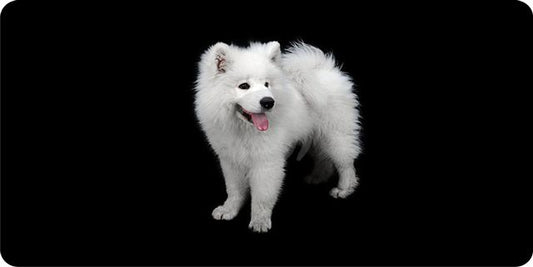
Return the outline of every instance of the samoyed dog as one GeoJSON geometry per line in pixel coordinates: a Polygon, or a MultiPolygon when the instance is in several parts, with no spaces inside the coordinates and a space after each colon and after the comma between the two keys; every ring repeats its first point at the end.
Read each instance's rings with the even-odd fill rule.
{"type": "Polygon", "coordinates": [[[218,156],[225,181],[227,197],[224,203],[213,210],[212,215],[216,220],[231,220],[236,216],[244,201],[251,195],[251,220],[248,227],[257,232],[267,232],[271,227],[271,215],[283,182],[286,160],[297,144],[301,145],[297,160],[309,151],[314,160],[314,168],[309,176],[305,178],[308,183],[319,183],[325,181],[337,171],[339,178],[338,183],[329,193],[336,198],[345,198],[353,192],[358,183],[354,162],[360,151],[359,139],[358,102],[350,77],[338,68],[332,55],[324,53],[316,47],[302,43],[295,43],[283,54],[279,42],[251,43],[247,48],[220,43],[211,46],[201,57],[195,91],[195,110],[200,124],[211,146],[218,156]]]}

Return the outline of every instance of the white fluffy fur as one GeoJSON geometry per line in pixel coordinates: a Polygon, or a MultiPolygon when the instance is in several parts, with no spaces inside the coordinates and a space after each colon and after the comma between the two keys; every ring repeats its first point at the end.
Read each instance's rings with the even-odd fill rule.
{"type": "Polygon", "coordinates": [[[339,177],[338,185],[329,192],[333,197],[344,198],[353,192],[358,183],[354,166],[354,160],[360,152],[357,100],[350,77],[342,72],[336,65],[333,57],[312,46],[302,43],[295,43],[282,55],[278,41],[265,44],[253,43],[245,48],[219,43],[212,46],[201,57],[197,82],[195,108],[199,122],[209,142],[219,158],[226,184],[227,200],[213,211],[213,218],[220,220],[230,220],[235,217],[250,192],[252,204],[250,228],[258,232],[267,232],[271,227],[271,214],[283,182],[285,161],[298,141],[310,150],[315,162],[314,170],[305,180],[310,183],[323,182],[337,170],[339,177]],[[237,112],[237,104],[254,113],[265,112],[270,124],[267,131],[260,131],[237,112]],[[275,106],[269,111],[264,111],[258,101],[265,96],[275,98],[275,106]],[[250,89],[244,90],[237,87],[244,82],[250,83],[250,89]],[[267,89],[265,82],[270,84],[267,89]]]}

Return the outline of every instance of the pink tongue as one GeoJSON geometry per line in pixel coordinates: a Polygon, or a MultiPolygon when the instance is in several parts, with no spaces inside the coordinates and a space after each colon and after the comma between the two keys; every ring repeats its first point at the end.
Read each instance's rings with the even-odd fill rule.
{"type": "Polygon", "coordinates": [[[267,130],[269,125],[268,123],[269,123],[265,113],[250,113],[253,123],[256,127],[258,130],[263,131],[267,130]]]}

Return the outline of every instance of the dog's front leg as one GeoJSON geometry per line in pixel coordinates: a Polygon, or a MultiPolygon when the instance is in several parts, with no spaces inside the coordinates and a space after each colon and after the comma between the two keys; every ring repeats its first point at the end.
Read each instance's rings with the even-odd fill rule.
{"type": "Polygon", "coordinates": [[[246,198],[248,191],[248,185],[245,179],[245,170],[240,166],[226,159],[220,158],[220,161],[225,181],[227,194],[227,198],[223,205],[219,206],[213,210],[212,215],[215,219],[220,220],[230,220],[235,217],[242,206],[246,198]]]}
{"type": "Polygon", "coordinates": [[[259,163],[251,169],[249,175],[252,199],[251,208],[251,221],[249,225],[249,228],[256,232],[267,232],[271,227],[271,214],[280,191],[284,174],[284,162],[265,162],[259,163]]]}

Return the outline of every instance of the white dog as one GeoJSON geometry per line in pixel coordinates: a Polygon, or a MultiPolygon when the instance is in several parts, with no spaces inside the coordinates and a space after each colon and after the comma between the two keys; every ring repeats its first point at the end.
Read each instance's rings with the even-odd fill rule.
{"type": "Polygon", "coordinates": [[[285,162],[297,143],[303,144],[298,156],[299,160],[310,148],[315,162],[313,171],[305,180],[310,183],[323,182],[337,170],[339,177],[338,185],[329,192],[334,198],[345,198],[353,192],[358,183],[354,166],[354,160],[360,152],[359,140],[358,103],[350,77],[340,71],[332,56],[312,46],[301,43],[294,44],[282,55],[279,42],[270,42],[266,44],[254,43],[245,48],[219,43],[212,46],[201,57],[196,88],[195,108],[199,122],[220,161],[226,185],[227,199],[224,204],[214,209],[211,215],[218,220],[230,220],[236,216],[250,192],[251,196],[251,221],[248,227],[257,232],[267,232],[271,227],[271,214],[282,186],[285,162]]]}

